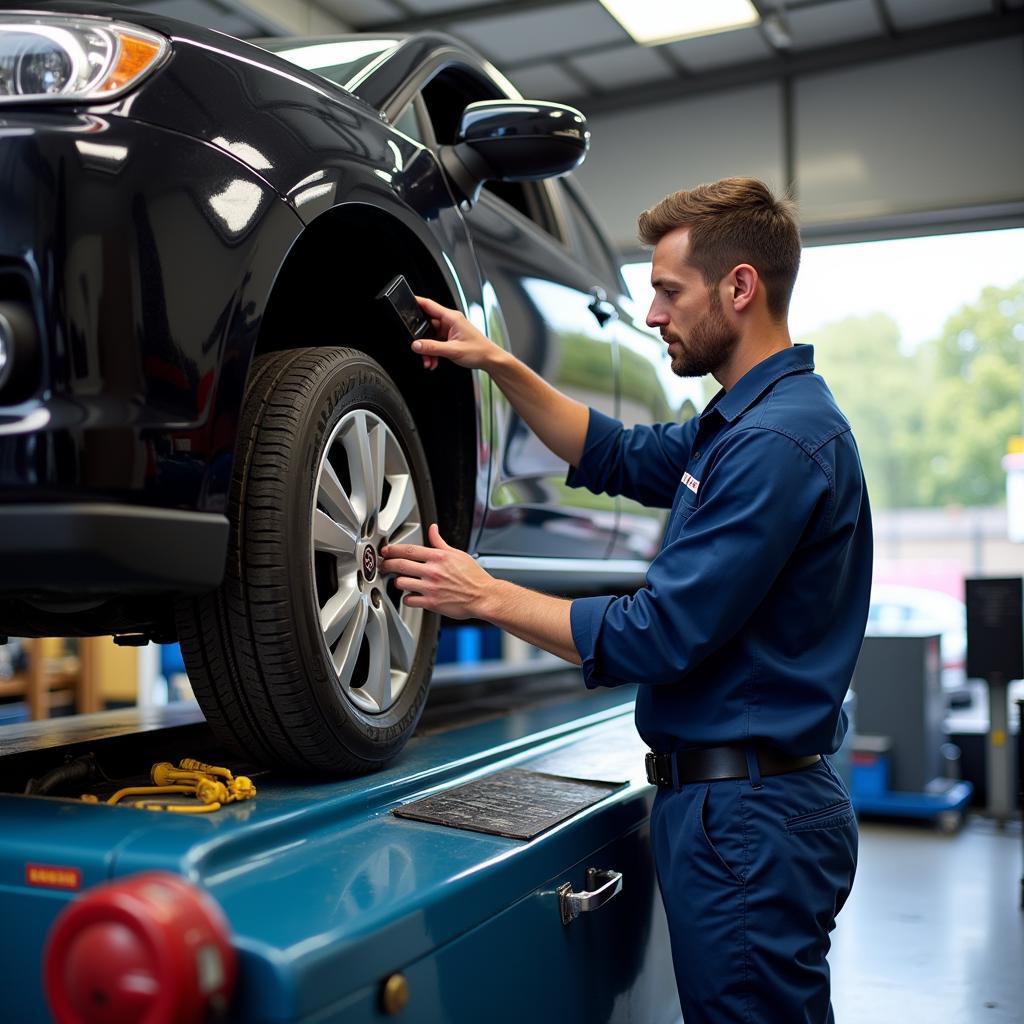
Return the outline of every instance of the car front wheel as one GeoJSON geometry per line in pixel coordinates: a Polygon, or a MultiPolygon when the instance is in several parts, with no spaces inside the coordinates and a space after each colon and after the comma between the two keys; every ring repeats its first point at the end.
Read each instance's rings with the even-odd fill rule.
{"type": "Polygon", "coordinates": [[[394,758],[411,735],[423,709],[436,647],[438,616],[406,605],[392,580],[380,574],[380,548],[388,542],[425,543],[426,526],[437,518],[427,464],[414,422],[397,388],[380,365],[361,351],[340,349],[294,349],[261,357],[254,363],[239,432],[229,510],[231,529],[225,579],[217,592],[178,604],[178,629],[190,681],[210,724],[223,740],[262,764],[340,773],[371,771],[394,758]]]}

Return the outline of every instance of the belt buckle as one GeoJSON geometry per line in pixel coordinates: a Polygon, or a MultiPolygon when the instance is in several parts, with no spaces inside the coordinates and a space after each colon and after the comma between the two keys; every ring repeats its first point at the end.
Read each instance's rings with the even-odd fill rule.
{"type": "Polygon", "coordinates": [[[673,783],[670,758],[666,757],[669,762],[667,776],[659,774],[658,757],[660,756],[653,752],[648,752],[645,756],[645,767],[648,781],[652,784],[661,787],[672,787],[673,783]]]}

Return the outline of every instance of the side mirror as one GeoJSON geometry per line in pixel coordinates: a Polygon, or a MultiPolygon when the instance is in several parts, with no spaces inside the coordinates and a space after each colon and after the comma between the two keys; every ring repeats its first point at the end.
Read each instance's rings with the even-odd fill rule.
{"type": "Polygon", "coordinates": [[[489,180],[515,181],[536,180],[567,174],[581,164],[589,148],[590,133],[583,113],[569,106],[550,102],[527,100],[496,100],[471,103],[463,113],[456,143],[442,148],[440,158],[455,187],[473,204],[477,200],[482,183],[489,180]]]}

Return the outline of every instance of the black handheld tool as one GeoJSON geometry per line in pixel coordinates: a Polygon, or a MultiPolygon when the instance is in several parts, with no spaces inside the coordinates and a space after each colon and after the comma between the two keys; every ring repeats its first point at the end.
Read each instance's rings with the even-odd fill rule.
{"type": "Polygon", "coordinates": [[[432,325],[416,301],[413,293],[404,276],[400,274],[389,282],[377,296],[378,300],[396,315],[403,328],[413,340],[427,336],[432,330],[432,325]]]}

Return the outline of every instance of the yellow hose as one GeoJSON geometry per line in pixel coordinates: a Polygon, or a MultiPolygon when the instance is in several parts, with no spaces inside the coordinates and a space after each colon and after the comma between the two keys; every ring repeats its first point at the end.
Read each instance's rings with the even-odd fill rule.
{"type": "Polygon", "coordinates": [[[205,764],[195,759],[186,758],[179,761],[179,769],[194,771],[216,776],[224,778],[230,782],[233,777],[232,773],[229,769],[205,764]]]}
{"type": "MultiPolygon", "coordinates": [[[[208,765],[193,759],[182,759],[177,769],[169,762],[162,762],[152,765],[150,776],[155,785],[126,787],[113,794],[105,803],[112,805],[129,796],[150,796],[168,794],[185,794],[197,798],[198,804],[167,804],[138,801],[131,806],[143,809],[195,814],[217,811],[227,804],[256,797],[256,787],[247,776],[234,777],[229,769],[208,765]]],[[[81,798],[84,802],[100,802],[94,794],[83,794],[81,798]]]]}
{"type": "Polygon", "coordinates": [[[127,787],[118,791],[105,802],[111,805],[116,804],[125,796],[179,793],[194,795],[194,787],[178,786],[132,787],[127,787]]]}
{"type": "Polygon", "coordinates": [[[202,773],[182,770],[175,768],[170,762],[163,762],[152,765],[150,776],[154,785],[161,786],[180,783],[195,785],[207,777],[202,773]]]}

